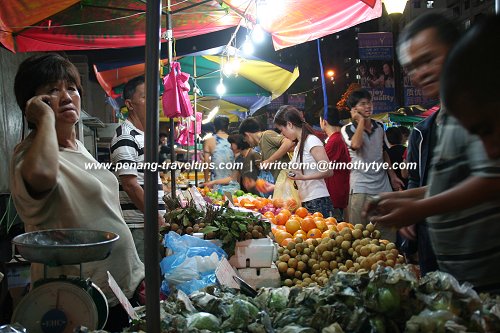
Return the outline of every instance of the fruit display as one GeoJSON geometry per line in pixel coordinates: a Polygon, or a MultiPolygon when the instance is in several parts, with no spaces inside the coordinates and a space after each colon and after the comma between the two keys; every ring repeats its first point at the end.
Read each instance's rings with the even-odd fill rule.
{"type": "MultiPolygon", "coordinates": [[[[478,295],[467,283],[461,285],[450,275],[439,271],[430,273],[420,280],[411,265],[400,265],[396,268],[388,267],[380,267],[375,271],[363,274],[339,273],[331,277],[325,286],[265,288],[261,288],[257,296],[253,298],[242,294],[235,290],[213,286],[187,296],[182,293],[172,293],[166,300],[161,302],[161,332],[243,332],[262,333],[266,332],[287,333],[292,332],[315,333],[393,333],[406,332],[410,333],[429,332],[500,332],[500,298],[495,298],[487,294],[478,295]]],[[[136,309],[140,319],[133,321],[130,332],[146,330],[146,315],[144,307],[136,309]]]]}
{"type": "MultiPolygon", "coordinates": [[[[292,198],[287,199],[277,198],[272,199],[270,198],[264,198],[252,193],[246,193],[241,190],[237,190],[232,194],[233,198],[233,202],[235,206],[262,213],[271,212],[277,215],[283,208],[293,212],[298,208],[298,204],[296,200],[292,198]]],[[[217,192],[213,192],[208,188],[199,188],[200,193],[204,196],[206,201],[218,205],[222,205],[227,201],[223,194],[217,192]]]]}
{"type": "MultiPolygon", "coordinates": [[[[340,272],[357,273],[365,273],[372,270],[376,270],[378,266],[386,266],[393,267],[398,263],[403,263],[404,259],[397,250],[395,244],[380,239],[380,232],[376,230],[373,224],[368,224],[366,227],[360,224],[354,226],[348,224],[340,230],[333,228],[324,233],[318,232],[319,237],[311,233],[314,229],[310,229],[306,236],[308,240],[299,235],[294,238],[281,238],[291,236],[288,232],[274,234],[277,240],[282,242],[278,250],[279,255],[276,264],[281,275],[284,285],[289,286],[296,285],[300,286],[319,285],[325,285],[330,277],[340,272]]],[[[288,226],[288,230],[292,227],[296,230],[297,226],[288,226]]],[[[290,220],[286,223],[290,225],[290,220]]]]}
{"type": "Polygon", "coordinates": [[[230,256],[234,253],[236,242],[251,239],[265,238],[270,232],[271,226],[268,220],[264,219],[250,212],[245,212],[237,211],[228,207],[227,202],[221,206],[215,206],[207,203],[205,211],[202,211],[197,208],[193,201],[188,201],[187,206],[182,207],[179,201],[165,198],[167,209],[165,216],[166,225],[160,228],[160,232],[163,236],[170,231],[174,231],[180,235],[188,234],[189,235],[200,232],[205,234],[205,239],[217,239],[221,241],[223,250],[230,256]]]}

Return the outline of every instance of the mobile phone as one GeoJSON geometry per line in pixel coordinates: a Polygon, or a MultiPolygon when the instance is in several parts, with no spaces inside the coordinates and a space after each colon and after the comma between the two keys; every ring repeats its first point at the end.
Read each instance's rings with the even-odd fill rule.
{"type": "Polygon", "coordinates": [[[294,177],[297,175],[295,173],[290,171],[289,173],[288,171],[288,176],[290,177],[294,177]]]}

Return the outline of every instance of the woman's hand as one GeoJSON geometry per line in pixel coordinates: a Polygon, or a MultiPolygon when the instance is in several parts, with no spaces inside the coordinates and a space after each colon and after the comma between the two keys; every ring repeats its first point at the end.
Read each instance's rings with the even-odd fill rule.
{"type": "Polygon", "coordinates": [[[50,121],[51,123],[55,123],[55,115],[53,110],[50,105],[50,95],[37,95],[28,100],[26,105],[25,112],[26,120],[30,123],[34,124],[36,127],[40,127],[41,123],[45,121],[50,121]]]}

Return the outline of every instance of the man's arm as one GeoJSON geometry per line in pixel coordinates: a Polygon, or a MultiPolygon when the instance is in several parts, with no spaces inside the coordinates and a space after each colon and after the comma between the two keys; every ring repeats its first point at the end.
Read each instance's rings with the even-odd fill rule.
{"type": "Polygon", "coordinates": [[[363,117],[359,113],[355,111],[351,111],[352,120],[357,122],[357,126],[354,134],[351,140],[351,144],[350,145],[353,150],[357,150],[361,148],[363,145],[363,137],[365,126],[365,122],[363,117]]]}
{"type": "Polygon", "coordinates": [[[431,197],[420,200],[402,200],[394,199],[382,200],[377,207],[381,207],[382,214],[372,219],[375,222],[390,226],[399,226],[399,227],[416,223],[430,216],[445,214],[459,209],[461,210],[470,208],[477,205],[488,201],[500,199],[500,178],[487,178],[472,176],[456,186],[448,190],[431,197]]]}
{"type": "Polygon", "coordinates": [[[266,160],[261,163],[266,164],[268,164],[276,161],[282,158],[289,150],[295,146],[294,142],[284,137],[279,148],[266,160]]]}
{"type": "Polygon", "coordinates": [[[123,188],[133,203],[140,211],[144,213],[144,190],[139,184],[137,180],[137,176],[133,175],[120,175],[120,180],[123,188]]]}
{"type": "MultiPolygon", "coordinates": [[[[205,140],[203,144],[203,150],[204,162],[206,163],[210,163],[211,159],[211,155],[213,151],[215,144],[215,139],[214,137],[210,137],[205,140]]],[[[210,168],[205,168],[204,171],[204,176],[205,182],[211,181],[210,180],[210,168]]]]}
{"type": "MultiPolygon", "coordinates": [[[[124,190],[127,194],[135,206],[144,214],[144,207],[145,209],[144,200],[144,191],[137,181],[137,176],[133,175],[121,175],[120,178],[121,183],[124,190]]],[[[158,223],[161,227],[165,222],[164,217],[158,212],[158,223]]]]}

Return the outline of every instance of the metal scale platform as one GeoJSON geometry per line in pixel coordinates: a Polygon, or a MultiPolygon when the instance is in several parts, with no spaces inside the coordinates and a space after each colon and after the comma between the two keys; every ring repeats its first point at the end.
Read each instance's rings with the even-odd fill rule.
{"type": "Polygon", "coordinates": [[[106,324],[108,313],[108,306],[106,298],[102,291],[89,279],[82,276],[82,263],[103,260],[108,257],[114,244],[120,238],[117,234],[102,231],[79,229],[53,229],[26,233],[15,237],[13,241],[22,257],[31,262],[44,264],[44,278],[34,282],[31,290],[21,301],[14,311],[12,318],[12,323],[19,323],[26,328],[28,332],[59,333],[71,333],[76,327],[84,326],[91,330],[101,329],[106,324]],[[64,265],[80,265],[80,277],[71,277],[47,278],[47,270],[51,267],[64,265]]]}

